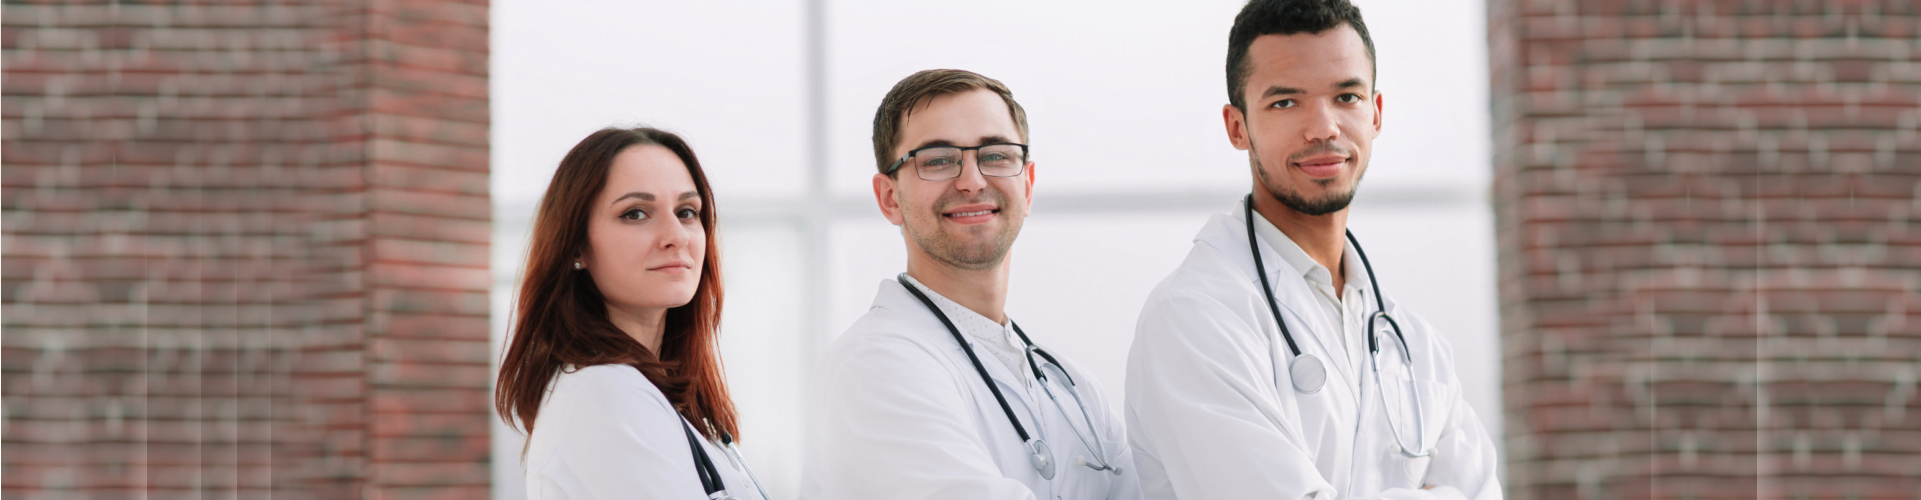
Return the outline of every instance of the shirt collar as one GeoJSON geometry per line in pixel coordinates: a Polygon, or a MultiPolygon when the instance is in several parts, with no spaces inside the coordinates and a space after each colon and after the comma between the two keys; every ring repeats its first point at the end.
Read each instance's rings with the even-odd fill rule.
{"type": "MultiPolygon", "coordinates": [[[[1256,236],[1274,249],[1286,263],[1290,265],[1299,275],[1312,282],[1332,287],[1331,272],[1312,258],[1295,242],[1264,217],[1254,213],[1256,236]]],[[[1343,241],[1344,282],[1345,288],[1360,288],[1367,278],[1362,270],[1359,259],[1350,243],[1343,241]]]]}
{"type": "Polygon", "coordinates": [[[1012,331],[1010,326],[992,320],[935,292],[911,276],[907,276],[907,281],[927,295],[963,335],[976,342],[994,346],[1011,345],[1012,331]]]}

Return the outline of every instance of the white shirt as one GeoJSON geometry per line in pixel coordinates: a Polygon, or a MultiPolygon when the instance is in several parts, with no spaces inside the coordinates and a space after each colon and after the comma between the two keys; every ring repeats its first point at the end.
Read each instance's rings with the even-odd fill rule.
{"type": "MultiPolygon", "coordinates": [[[[896,280],[881,281],[872,308],[831,344],[823,356],[810,409],[801,498],[822,500],[913,499],[994,500],[1039,499],[1072,500],[1141,498],[1121,418],[1112,414],[1096,381],[1066,358],[1059,359],[1087,407],[1094,428],[1089,430],[1062,380],[1049,383],[1068,414],[1056,407],[1042,391],[1028,392],[1023,386],[1038,383],[988,356],[981,364],[992,380],[984,381],[960,346],[933,313],[896,280]],[[1057,475],[1045,480],[1032,465],[1027,449],[986,384],[995,383],[1025,430],[1050,445],[1057,475]],[[1075,465],[1077,457],[1094,463],[1096,454],[1083,445],[1075,432],[1104,444],[1109,462],[1125,471],[1120,476],[1075,465]]],[[[990,342],[963,335],[978,353],[990,342]]]]}
{"type": "Polygon", "coordinates": [[[931,290],[910,275],[906,279],[933,301],[964,336],[978,348],[977,352],[986,351],[1005,368],[1031,379],[1032,371],[1026,362],[1024,345],[1012,328],[1012,321],[996,322],[931,290]]]}
{"type": "MultiPolygon", "coordinates": [[[[629,365],[610,364],[584,367],[570,373],[564,369],[557,375],[541,405],[525,456],[526,495],[530,500],[645,499],[703,500],[708,498],[696,473],[693,455],[682,426],[687,424],[665,397],[644,375],[629,365]]],[[[744,500],[765,500],[736,457],[707,439],[700,440],[729,494],[744,500]]]]}
{"type": "MultiPolygon", "coordinates": [[[[1194,239],[1194,247],[1180,266],[1156,287],[1143,307],[1127,367],[1126,419],[1145,495],[1154,498],[1218,499],[1241,498],[1333,500],[1355,498],[1495,500],[1501,498],[1493,440],[1461,396],[1449,342],[1417,315],[1383,296],[1388,312],[1400,323],[1413,363],[1385,362],[1380,374],[1387,387],[1374,382],[1371,357],[1363,353],[1358,364],[1350,351],[1365,348],[1365,336],[1354,339],[1336,322],[1348,313],[1329,314],[1314,287],[1278,248],[1279,231],[1258,238],[1277,305],[1303,354],[1321,358],[1328,366],[1326,386],[1311,395],[1295,391],[1288,365],[1296,358],[1283,340],[1255,273],[1240,203],[1229,212],[1213,216],[1194,239]],[[1400,452],[1386,413],[1398,414],[1412,446],[1433,452],[1429,457],[1412,457],[1400,452]],[[1426,436],[1412,437],[1414,408],[1406,403],[1409,387],[1422,397],[1418,412],[1427,426],[1426,436]]],[[[1362,294],[1344,293],[1343,308],[1362,305],[1371,313],[1374,301],[1362,294]]],[[[1353,277],[1359,261],[1348,248],[1350,283],[1364,283],[1365,274],[1353,277]]],[[[1383,359],[1398,359],[1398,343],[1384,342],[1383,359]]]]}
{"type": "MultiPolygon", "coordinates": [[[[1339,341],[1347,356],[1330,361],[1329,369],[1341,369],[1351,375],[1357,375],[1364,367],[1366,344],[1364,332],[1367,314],[1373,310],[1372,298],[1363,266],[1352,247],[1344,243],[1341,265],[1344,269],[1342,293],[1335,294],[1331,272],[1312,257],[1264,217],[1256,217],[1255,230],[1258,239],[1278,253],[1286,265],[1294,269],[1312,290],[1319,306],[1315,311],[1329,324],[1339,326],[1339,341]]],[[[1350,379],[1358,383],[1359,377],[1350,379]]],[[[1263,263],[1270,267],[1274,263],[1263,263]]]]}

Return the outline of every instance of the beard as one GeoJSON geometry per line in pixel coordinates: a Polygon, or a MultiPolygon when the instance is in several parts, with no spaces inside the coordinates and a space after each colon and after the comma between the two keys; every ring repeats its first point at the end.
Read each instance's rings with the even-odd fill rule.
{"type": "Polygon", "coordinates": [[[922,251],[937,262],[953,268],[972,271],[992,269],[1003,262],[1021,228],[1021,218],[1006,217],[998,233],[983,239],[965,240],[962,236],[943,229],[940,224],[943,208],[962,204],[985,203],[1001,207],[997,214],[1004,215],[1013,208],[1006,206],[1004,197],[997,191],[989,188],[973,199],[964,199],[960,193],[951,192],[936,201],[923,218],[905,217],[903,227],[907,234],[922,251]]]}
{"type": "MultiPolygon", "coordinates": [[[[1356,194],[1359,183],[1365,172],[1365,163],[1357,165],[1361,170],[1356,176],[1353,186],[1344,191],[1335,191],[1311,198],[1290,186],[1279,186],[1272,180],[1256,152],[1249,156],[1261,185],[1269,194],[1291,210],[1310,216],[1321,216],[1340,211],[1348,207],[1356,194]]],[[[1323,143],[1317,146],[1290,156],[1288,163],[1292,163],[1295,158],[1304,159],[1316,154],[1325,153],[1338,153],[1353,157],[1351,152],[1336,146],[1323,143]]],[[[1330,185],[1339,179],[1316,179],[1311,182],[1324,187],[1330,185]]]]}

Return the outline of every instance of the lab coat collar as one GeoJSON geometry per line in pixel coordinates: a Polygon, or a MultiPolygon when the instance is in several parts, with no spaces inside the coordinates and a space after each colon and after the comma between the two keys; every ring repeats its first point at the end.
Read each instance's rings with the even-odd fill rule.
{"type": "MultiPolygon", "coordinates": [[[[1284,262],[1298,272],[1301,277],[1332,287],[1331,271],[1314,259],[1302,248],[1270,221],[1264,217],[1256,216],[1255,221],[1255,231],[1259,239],[1276,252],[1284,262]]],[[[1341,267],[1344,271],[1344,288],[1360,288],[1365,298],[1371,299],[1371,292],[1366,285],[1366,275],[1362,264],[1352,245],[1343,239],[1343,243],[1341,267]]],[[[1336,290],[1335,293],[1344,297],[1347,290],[1336,290]]]]}
{"type": "MultiPolygon", "coordinates": [[[[917,326],[913,334],[924,337],[920,340],[944,347],[952,355],[960,359],[957,363],[963,366],[968,378],[976,378],[971,362],[966,360],[966,354],[960,346],[954,343],[953,336],[933,313],[896,280],[889,279],[881,282],[873,307],[886,309],[917,326]]],[[[1034,409],[1038,407],[1033,404],[1025,385],[1028,378],[1022,377],[992,358],[982,346],[964,334],[963,338],[982,360],[981,364],[986,370],[990,378],[1001,384],[1001,392],[1011,405],[1018,403],[1015,413],[1022,417],[1022,424],[1031,430],[1037,428],[1032,422],[1034,409]]]]}
{"type": "Polygon", "coordinates": [[[966,337],[978,342],[992,342],[1018,348],[1023,347],[1014,338],[1008,322],[997,322],[946,297],[922,283],[910,275],[903,274],[907,280],[928,296],[947,316],[966,337]]]}
{"type": "MultiPolygon", "coordinates": [[[[1302,278],[1299,270],[1288,264],[1268,239],[1260,235],[1261,221],[1257,221],[1256,233],[1268,281],[1271,285],[1276,304],[1287,321],[1288,330],[1304,354],[1314,354],[1327,363],[1342,363],[1346,356],[1335,356],[1342,353],[1339,340],[1323,337],[1331,332],[1340,332],[1335,326],[1326,322],[1319,313],[1307,314],[1297,308],[1319,303],[1314,293],[1302,278]]],[[[1212,247],[1230,261],[1259,293],[1260,281],[1255,275],[1254,263],[1249,251],[1244,213],[1240,202],[1236,201],[1232,209],[1215,215],[1195,238],[1196,242],[1212,247]]],[[[1342,387],[1358,388],[1357,381],[1351,380],[1345,370],[1329,369],[1329,384],[1339,382],[1342,387]]],[[[1274,334],[1282,355],[1292,356],[1275,330],[1274,334]]],[[[1270,313],[1262,312],[1263,323],[1273,320],[1270,313]]],[[[1265,296],[1256,297],[1265,311],[1265,296]]]]}

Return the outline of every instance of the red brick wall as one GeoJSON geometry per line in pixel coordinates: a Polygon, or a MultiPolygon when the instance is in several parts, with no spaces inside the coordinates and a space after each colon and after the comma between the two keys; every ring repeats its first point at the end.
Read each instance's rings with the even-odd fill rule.
{"type": "Polygon", "coordinates": [[[1916,498],[1921,492],[1921,241],[1921,143],[1921,7],[1911,1],[1638,1],[1494,0],[1488,1],[1509,489],[1514,498],[1916,498]]]}
{"type": "Polygon", "coordinates": [[[4,387],[4,457],[0,457],[0,489],[8,499],[72,493],[73,497],[482,498],[488,495],[488,180],[487,5],[483,2],[365,0],[339,3],[257,2],[151,6],[69,1],[6,5],[0,15],[4,60],[0,186],[4,263],[0,382],[4,387]]]}

